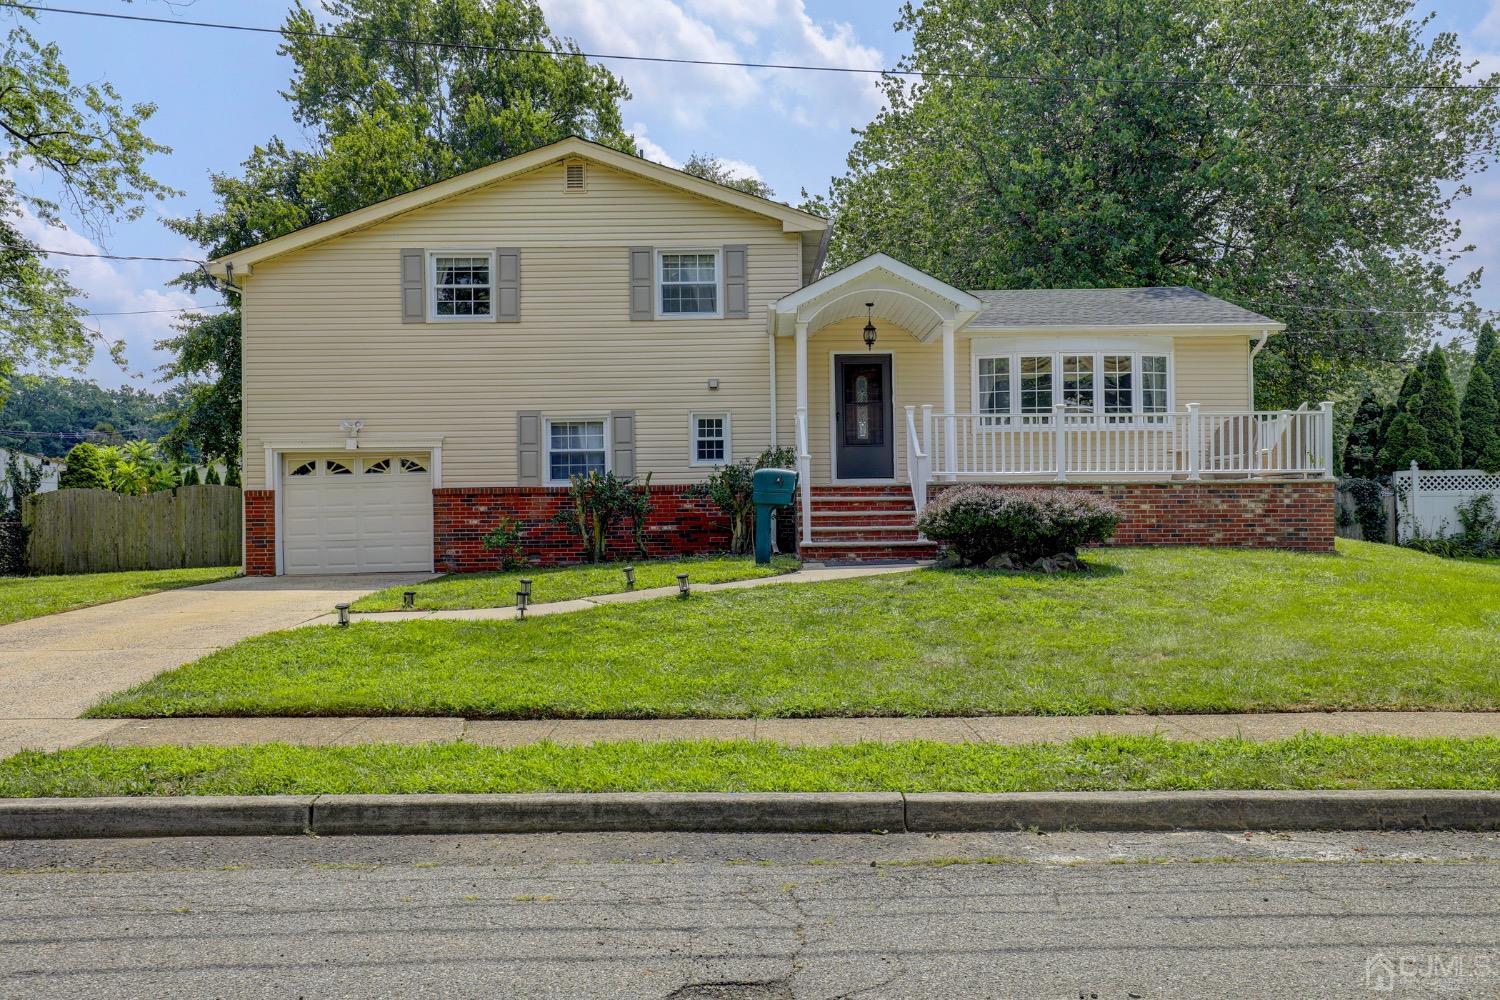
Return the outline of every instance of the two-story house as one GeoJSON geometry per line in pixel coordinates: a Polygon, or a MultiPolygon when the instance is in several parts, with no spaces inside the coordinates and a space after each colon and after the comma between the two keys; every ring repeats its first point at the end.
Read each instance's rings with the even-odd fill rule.
{"type": "Polygon", "coordinates": [[[1059,484],[1110,492],[1128,509],[1119,541],[1332,547],[1331,410],[1253,411],[1253,356],[1282,325],[1189,288],[963,291],[879,253],[833,274],[822,274],[827,220],[579,139],[566,139],[212,261],[210,270],[242,295],[247,572],[299,573],[486,568],[493,560],[480,541],[503,514],[522,520],[528,552],[543,563],[576,559],[578,546],[552,518],[564,502],[569,476],[595,469],[651,478],[654,503],[647,544],[656,555],[724,548],[723,519],[687,489],[719,464],[755,456],[772,444],[793,448],[804,481],[796,515],[805,559],[893,558],[931,552],[910,522],[931,491],[960,480],[1059,484]]]}

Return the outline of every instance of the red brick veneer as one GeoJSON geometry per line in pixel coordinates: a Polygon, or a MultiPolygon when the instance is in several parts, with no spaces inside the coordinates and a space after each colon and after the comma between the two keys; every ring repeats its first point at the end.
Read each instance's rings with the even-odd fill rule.
{"type": "MultiPolygon", "coordinates": [[[[526,557],[537,565],[557,565],[582,561],[583,551],[579,538],[552,518],[568,504],[566,487],[445,487],[434,490],[434,566],[450,572],[469,572],[497,568],[497,555],[484,548],[482,540],[503,514],[516,518],[523,524],[522,544],[526,557]]],[[[728,519],[708,500],[687,495],[687,485],[651,486],[653,505],[643,536],[649,557],[705,554],[729,549],[728,519]]],[[[630,558],[635,552],[630,523],[622,519],[611,534],[610,551],[620,559],[630,558]]]]}
{"type": "Polygon", "coordinates": [[[270,490],[243,490],[244,514],[244,564],[246,575],[275,575],[275,492],[270,490]]]}
{"type": "MultiPolygon", "coordinates": [[[[1220,546],[1328,552],[1334,551],[1335,523],[1334,482],[1326,480],[1293,481],[1206,481],[1202,482],[1029,484],[1032,488],[1049,486],[1094,492],[1109,498],[1125,512],[1111,544],[1127,546],[1170,545],[1220,546]]],[[[1002,488],[1023,488],[1019,484],[1002,488]]],[[[946,486],[934,486],[935,493],[946,486]]]]}

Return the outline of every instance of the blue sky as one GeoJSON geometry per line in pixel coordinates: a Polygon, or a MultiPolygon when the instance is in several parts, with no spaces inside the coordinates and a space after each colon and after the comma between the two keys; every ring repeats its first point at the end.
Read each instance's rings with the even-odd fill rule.
{"type": "MultiPolygon", "coordinates": [[[[151,164],[155,176],[187,193],[150,209],[143,220],[116,226],[101,238],[73,231],[30,229],[41,244],[53,249],[167,256],[198,256],[198,249],[166,229],[159,220],[211,207],[210,171],[234,171],[253,145],[276,133],[296,144],[303,139],[279,93],[290,76],[290,62],[276,54],[276,37],[41,13],[31,29],[41,38],[57,42],[76,80],[109,79],[127,101],[153,101],[159,106],[148,133],[174,150],[151,164]]],[[[648,156],[675,166],[695,151],[711,152],[766,180],[784,199],[795,200],[800,187],[819,192],[842,168],[854,128],[866,123],[881,106],[873,76],[680,67],[623,62],[610,65],[633,90],[623,118],[648,156]]],[[[587,51],[870,67],[891,66],[906,50],[908,38],[893,31],[897,0],[539,0],[555,32],[573,37],[587,51]]],[[[87,291],[86,308],[99,312],[177,308],[193,300],[165,284],[179,269],[174,265],[83,260],[69,263],[75,284],[87,291]]],[[[162,356],[151,344],[171,332],[169,313],[92,318],[104,336],[125,340],[129,369],[122,371],[101,355],[86,372],[104,385],[154,386],[162,356]]],[[[275,0],[57,0],[58,6],[269,26],[279,25],[285,6],[275,0]]],[[[1479,305],[1500,310],[1500,176],[1500,171],[1475,178],[1475,196],[1459,207],[1467,239],[1480,245],[1472,261],[1487,268],[1479,305]]],[[[1500,0],[1430,0],[1417,9],[1436,12],[1435,30],[1454,30],[1484,70],[1500,69],[1500,0]]]]}

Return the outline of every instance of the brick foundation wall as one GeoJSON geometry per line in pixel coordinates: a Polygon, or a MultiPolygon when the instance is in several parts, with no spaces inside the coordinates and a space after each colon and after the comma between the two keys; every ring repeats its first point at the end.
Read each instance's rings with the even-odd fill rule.
{"type": "Polygon", "coordinates": [[[270,490],[243,490],[244,514],[244,564],[246,575],[275,575],[275,492],[270,490]]]}
{"type": "MultiPolygon", "coordinates": [[[[1333,552],[1335,533],[1335,484],[1331,481],[1223,481],[1152,483],[1056,484],[1060,488],[1092,492],[1108,498],[1123,510],[1124,515],[1110,544],[1126,546],[1181,545],[1284,549],[1314,552],[1333,552]]],[[[1055,484],[1030,484],[1030,488],[1051,487],[1055,484]]],[[[934,494],[946,486],[933,486],[934,494]]]]}
{"type": "MultiPolygon", "coordinates": [[[[467,572],[496,569],[498,556],[483,547],[482,539],[505,514],[523,523],[522,545],[527,560],[545,566],[580,562],[584,552],[579,538],[552,518],[568,504],[566,487],[446,487],[434,490],[434,561],[438,571],[467,572]]],[[[653,507],[643,534],[648,557],[659,558],[727,551],[730,538],[727,518],[708,500],[687,495],[687,486],[652,486],[653,507]]],[[[630,523],[622,519],[611,533],[609,552],[626,560],[636,554],[630,523]]]]}

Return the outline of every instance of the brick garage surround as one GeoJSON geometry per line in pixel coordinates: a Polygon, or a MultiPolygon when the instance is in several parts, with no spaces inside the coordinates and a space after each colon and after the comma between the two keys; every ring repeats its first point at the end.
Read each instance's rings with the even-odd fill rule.
{"type": "Polygon", "coordinates": [[[246,575],[275,575],[275,492],[270,490],[243,490],[244,514],[244,562],[246,575]]]}
{"type": "MultiPolygon", "coordinates": [[[[482,539],[504,514],[517,519],[523,524],[522,546],[527,559],[544,566],[581,562],[583,555],[581,541],[568,528],[552,519],[567,506],[567,487],[445,487],[434,490],[434,561],[439,571],[468,572],[495,569],[499,563],[496,554],[484,548],[482,539]]],[[[643,534],[648,557],[659,558],[727,551],[730,538],[727,518],[707,499],[687,495],[689,487],[682,485],[651,486],[653,506],[643,534]]],[[[622,518],[610,535],[610,552],[620,558],[631,558],[635,552],[630,522],[622,518]]]]}
{"type": "MultiPolygon", "coordinates": [[[[1335,533],[1335,484],[1330,480],[1230,481],[1128,483],[1008,484],[1001,488],[1061,488],[1095,493],[1110,499],[1124,512],[1111,545],[1122,546],[1183,545],[1283,549],[1314,552],[1333,552],[1335,533]]],[[[933,486],[934,495],[947,486],[933,486]]]]}

